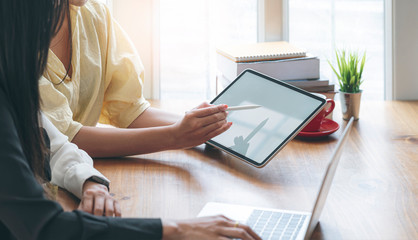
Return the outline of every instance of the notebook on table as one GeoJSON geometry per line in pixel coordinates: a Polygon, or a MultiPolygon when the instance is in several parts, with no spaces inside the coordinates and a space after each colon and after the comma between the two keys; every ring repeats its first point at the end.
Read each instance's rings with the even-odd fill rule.
{"type": "Polygon", "coordinates": [[[352,127],[354,119],[351,118],[338,142],[327,166],[312,212],[307,212],[299,211],[261,208],[239,205],[211,202],[207,203],[201,211],[198,216],[207,216],[220,214],[243,223],[249,226],[265,240],[288,239],[309,239],[311,236],[318,222],[333,180],[341,155],[343,147],[347,140],[352,127]]]}
{"type": "Polygon", "coordinates": [[[222,46],[217,49],[217,53],[224,56],[229,59],[237,63],[244,62],[268,61],[275,60],[284,59],[305,57],[307,52],[303,49],[284,41],[280,41],[278,42],[268,42],[245,44],[238,44],[222,46]]]}

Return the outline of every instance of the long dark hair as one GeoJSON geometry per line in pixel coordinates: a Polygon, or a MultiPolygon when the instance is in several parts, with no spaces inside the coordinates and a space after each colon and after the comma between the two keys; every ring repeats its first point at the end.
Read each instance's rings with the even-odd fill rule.
{"type": "Polygon", "coordinates": [[[53,35],[57,32],[63,21],[62,17],[68,9],[68,0],[0,0],[0,86],[8,99],[14,116],[14,120],[24,152],[34,173],[39,177],[43,177],[43,162],[45,154],[45,146],[41,132],[39,115],[40,105],[38,81],[42,74],[46,66],[50,42],[53,35]]]}

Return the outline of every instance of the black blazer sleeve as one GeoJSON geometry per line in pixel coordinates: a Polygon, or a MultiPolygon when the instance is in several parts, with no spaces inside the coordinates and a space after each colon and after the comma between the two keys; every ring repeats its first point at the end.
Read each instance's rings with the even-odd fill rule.
{"type": "Polygon", "coordinates": [[[129,219],[98,217],[80,211],[64,212],[59,204],[44,197],[42,188],[36,181],[23,152],[12,117],[11,112],[3,93],[0,88],[0,239],[41,239],[45,240],[54,239],[161,239],[162,231],[161,219],[129,219]]]}

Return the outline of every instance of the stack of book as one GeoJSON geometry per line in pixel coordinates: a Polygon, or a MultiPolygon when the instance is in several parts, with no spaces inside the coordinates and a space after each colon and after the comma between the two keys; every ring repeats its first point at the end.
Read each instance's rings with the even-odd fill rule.
{"type": "Polygon", "coordinates": [[[310,92],[314,92],[323,94],[333,99],[335,94],[334,89],[334,85],[328,80],[320,77],[320,59],[314,56],[309,55],[305,50],[284,41],[278,42],[269,42],[249,44],[222,46],[217,49],[217,63],[218,69],[217,84],[217,88],[224,88],[228,85],[242,72],[246,69],[252,69],[275,78],[283,81],[294,86],[310,92]]]}

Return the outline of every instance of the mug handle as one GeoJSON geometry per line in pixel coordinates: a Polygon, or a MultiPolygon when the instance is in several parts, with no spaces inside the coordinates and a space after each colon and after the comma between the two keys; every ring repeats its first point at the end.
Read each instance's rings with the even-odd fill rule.
{"type": "Polygon", "coordinates": [[[325,117],[329,115],[334,109],[335,105],[335,103],[333,99],[328,99],[326,100],[328,105],[329,102],[331,104],[329,108],[328,106],[328,109],[325,110],[325,117]]]}

